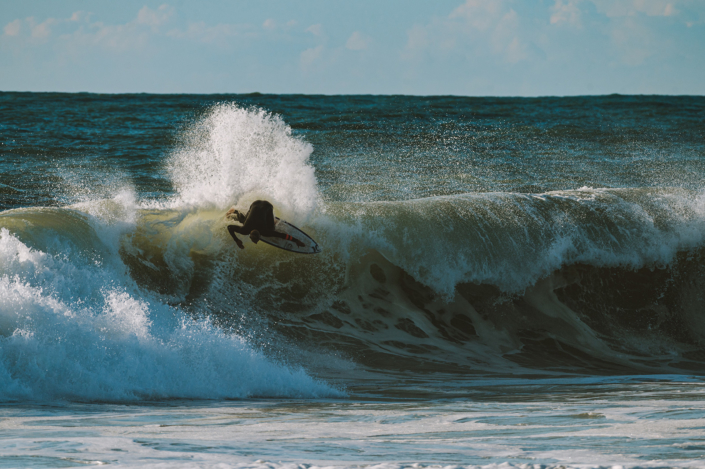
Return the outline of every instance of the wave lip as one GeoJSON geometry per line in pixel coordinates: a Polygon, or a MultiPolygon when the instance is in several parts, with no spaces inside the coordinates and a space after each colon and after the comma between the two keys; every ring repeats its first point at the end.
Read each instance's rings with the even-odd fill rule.
{"type": "Polygon", "coordinates": [[[334,235],[331,241],[350,251],[357,245],[374,249],[418,280],[448,298],[454,295],[455,286],[467,282],[492,284],[509,293],[519,293],[564,266],[581,263],[604,267],[622,266],[637,269],[645,266],[666,265],[673,262],[678,252],[696,248],[705,242],[705,204],[701,194],[692,191],[660,189],[582,189],[572,191],[558,191],[541,194],[485,193],[437,197],[395,202],[341,203],[331,204],[325,213],[339,220],[334,235]]]}

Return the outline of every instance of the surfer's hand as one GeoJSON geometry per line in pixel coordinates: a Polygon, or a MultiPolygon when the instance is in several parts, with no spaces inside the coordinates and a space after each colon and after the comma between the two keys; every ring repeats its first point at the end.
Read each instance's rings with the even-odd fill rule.
{"type": "Polygon", "coordinates": [[[241,240],[237,239],[235,240],[237,245],[240,249],[244,249],[245,248],[244,245],[241,240]]]}
{"type": "Polygon", "coordinates": [[[302,247],[304,246],[304,243],[297,239],[294,239],[294,243],[295,242],[297,246],[302,247]]]}
{"type": "Polygon", "coordinates": [[[233,208],[234,209],[230,209],[226,214],[226,217],[229,217],[237,210],[233,208]]]}

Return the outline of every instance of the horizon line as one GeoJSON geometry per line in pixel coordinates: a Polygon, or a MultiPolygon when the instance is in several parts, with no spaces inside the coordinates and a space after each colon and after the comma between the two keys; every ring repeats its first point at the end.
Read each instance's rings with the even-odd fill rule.
{"type": "Polygon", "coordinates": [[[145,95],[168,96],[209,96],[228,95],[251,96],[295,96],[318,97],[341,97],[345,96],[356,97],[394,97],[441,98],[445,97],[462,98],[501,98],[524,99],[553,98],[607,97],[613,96],[634,97],[705,97],[705,94],[662,94],[652,93],[648,94],[642,93],[631,94],[621,93],[593,94],[555,95],[473,95],[451,94],[396,94],[374,93],[342,93],[338,94],[318,93],[278,93],[253,91],[255,92],[209,92],[205,93],[193,92],[151,92],[147,91],[133,92],[107,92],[85,91],[39,91],[17,90],[0,90],[0,93],[33,94],[73,94],[96,95],[145,95]]]}

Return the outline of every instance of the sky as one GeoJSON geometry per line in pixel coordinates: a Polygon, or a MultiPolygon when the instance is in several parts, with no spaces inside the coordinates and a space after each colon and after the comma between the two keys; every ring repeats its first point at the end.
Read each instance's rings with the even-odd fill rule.
{"type": "Polygon", "coordinates": [[[117,93],[130,92],[167,93],[253,93],[462,95],[467,96],[550,96],[612,94],[652,94],[705,95],[705,0],[260,0],[158,0],[0,0],[0,91],[48,91],[117,93]]]}

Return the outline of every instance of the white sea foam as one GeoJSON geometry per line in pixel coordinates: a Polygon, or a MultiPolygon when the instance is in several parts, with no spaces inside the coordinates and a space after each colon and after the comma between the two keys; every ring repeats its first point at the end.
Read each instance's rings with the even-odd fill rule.
{"type": "Polygon", "coordinates": [[[0,399],[117,401],[124,400],[174,398],[236,398],[256,396],[300,397],[341,396],[341,392],[315,380],[303,371],[273,362],[251,347],[238,335],[227,333],[213,326],[206,320],[192,320],[175,308],[147,298],[108,267],[75,262],[65,256],[53,255],[30,248],[3,228],[0,233],[0,399]]]}
{"type": "MultiPolygon", "coordinates": [[[[78,405],[48,408],[12,407],[2,410],[4,438],[0,440],[0,449],[5,467],[61,467],[96,464],[136,468],[174,468],[301,469],[326,468],[408,469],[458,469],[465,468],[506,469],[640,467],[702,467],[702,428],[705,423],[701,381],[680,376],[604,377],[504,380],[491,378],[436,376],[430,375],[407,380],[396,376],[377,383],[398,390],[411,387],[412,398],[337,402],[223,402],[207,405],[141,406],[78,405]],[[436,391],[437,399],[412,399],[420,392],[436,391]]],[[[376,393],[379,389],[369,386],[369,392],[376,393]]]]}

